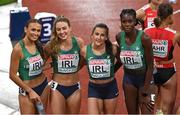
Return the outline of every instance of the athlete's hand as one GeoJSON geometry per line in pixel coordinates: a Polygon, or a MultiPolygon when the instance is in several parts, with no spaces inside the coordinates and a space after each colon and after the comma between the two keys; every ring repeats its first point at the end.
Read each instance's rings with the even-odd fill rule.
{"type": "Polygon", "coordinates": [[[40,96],[33,90],[32,89],[29,93],[29,96],[30,100],[31,100],[36,103],[37,102],[41,102],[42,103],[40,96]]]}
{"type": "Polygon", "coordinates": [[[43,66],[43,71],[51,69],[53,65],[51,64],[53,64],[51,60],[48,60],[43,66]]]}
{"type": "Polygon", "coordinates": [[[153,112],[154,111],[155,97],[157,94],[157,86],[156,88],[155,84],[150,84],[145,86],[140,88],[139,93],[139,97],[140,105],[145,107],[145,108],[151,112],[153,112]]]}

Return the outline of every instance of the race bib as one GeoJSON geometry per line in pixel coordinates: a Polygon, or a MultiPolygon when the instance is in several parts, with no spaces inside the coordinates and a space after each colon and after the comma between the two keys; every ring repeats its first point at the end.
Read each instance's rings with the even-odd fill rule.
{"type": "Polygon", "coordinates": [[[78,53],[76,54],[64,54],[58,55],[58,72],[65,73],[69,73],[76,72],[78,68],[79,60],[79,54],[78,53]]]}
{"type": "Polygon", "coordinates": [[[110,59],[93,59],[89,61],[89,70],[92,77],[93,78],[105,78],[110,77],[111,62],[110,59]]]}
{"type": "Polygon", "coordinates": [[[126,68],[131,69],[135,69],[140,68],[144,65],[143,64],[142,58],[143,56],[140,51],[121,51],[120,57],[121,61],[124,65],[126,68]]]}
{"type": "Polygon", "coordinates": [[[148,18],[147,19],[147,27],[154,27],[154,17],[150,17],[148,18]]]}
{"type": "Polygon", "coordinates": [[[29,76],[34,76],[39,75],[42,71],[43,60],[42,59],[40,55],[36,55],[38,56],[31,57],[27,59],[29,64],[29,76]]]}
{"type": "Polygon", "coordinates": [[[153,55],[157,57],[163,58],[167,56],[168,50],[168,40],[152,40],[153,44],[153,55]]]}

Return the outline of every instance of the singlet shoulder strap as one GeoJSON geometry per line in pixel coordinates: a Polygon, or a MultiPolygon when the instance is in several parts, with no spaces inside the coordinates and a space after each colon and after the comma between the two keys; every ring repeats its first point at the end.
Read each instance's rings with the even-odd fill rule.
{"type": "Polygon", "coordinates": [[[72,37],[72,42],[75,48],[76,46],[80,51],[80,48],[75,36],[72,37]]]}
{"type": "Polygon", "coordinates": [[[22,49],[23,48],[25,47],[24,44],[24,43],[21,39],[19,42],[19,43],[22,49]]]}
{"type": "Polygon", "coordinates": [[[25,49],[25,45],[22,39],[21,41],[20,39],[19,43],[21,47],[23,53],[27,52],[26,47],[25,49]]]}
{"type": "Polygon", "coordinates": [[[140,44],[141,42],[141,38],[144,32],[142,30],[138,30],[137,40],[140,44]]]}
{"type": "Polygon", "coordinates": [[[86,58],[87,60],[89,56],[90,56],[92,48],[91,44],[89,44],[88,46],[87,44],[86,51],[86,58]]]}
{"type": "Polygon", "coordinates": [[[126,44],[125,41],[125,32],[123,31],[121,33],[120,31],[120,36],[119,40],[120,38],[120,43],[122,44],[126,44]]]}

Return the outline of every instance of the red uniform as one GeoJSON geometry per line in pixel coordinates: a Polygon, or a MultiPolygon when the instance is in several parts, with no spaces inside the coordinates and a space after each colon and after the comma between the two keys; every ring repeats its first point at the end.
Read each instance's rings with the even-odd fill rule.
{"type": "MultiPolygon", "coordinates": [[[[173,39],[175,35],[176,31],[173,30],[169,28],[161,28],[151,27],[153,28],[149,28],[145,29],[145,33],[151,37],[152,39],[153,47],[153,51],[155,62],[163,61],[167,61],[171,59],[172,58],[173,46],[173,39]]],[[[169,63],[171,64],[162,64],[157,66],[157,68],[169,68],[173,67],[173,63],[169,63]]]]}
{"type": "Polygon", "coordinates": [[[154,22],[153,22],[155,17],[157,17],[157,10],[153,10],[150,6],[150,4],[148,4],[144,6],[140,9],[144,10],[146,17],[144,21],[144,26],[145,28],[149,27],[153,27],[154,26],[154,22]]]}

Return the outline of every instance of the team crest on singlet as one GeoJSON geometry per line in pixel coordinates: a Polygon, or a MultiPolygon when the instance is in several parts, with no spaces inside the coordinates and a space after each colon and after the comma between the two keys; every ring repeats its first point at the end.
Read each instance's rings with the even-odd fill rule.
{"type": "Polygon", "coordinates": [[[141,68],[143,65],[142,57],[143,57],[142,53],[139,51],[121,51],[120,58],[122,63],[123,63],[126,68],[130,69],[134,69],[141,68]]]}
{"type": "Polygon", "coordinates": [[[64,54],[58,55],[58,72],[65,73],[69,73],[76,72],[78,68],[79,60],[79,54],[77,53],[73,54],[64,54]]]}
{"type": "Polygon", "coordinates": [[[154,56],[162,58],[166,57],[168,52],[168,40],[157,40],[153,39],[152,41],[153,45],[153,52],[154,56]]]}
{"type": "MultiPolygon", "coordinates": [[[[28,63],[29,67],[28,65],[29,69],[29,76],[34,76],[39,75],[42,71],[43,60],[42,59],[40,55],[38,55],[33,57],[27,58],[27,60],[29,64],[28,63]]],[[[27,65],[26,66],[27,68],[27,65]]]]}
{"type": "Polygon", "coordinates": [[[111,64],[111,60],[109,59],[93,59],[89,60],[89,66],[88,64],[90,73],[92,77],[93,78],[105,78],[110,77],[110,72],[111,64]]]}

